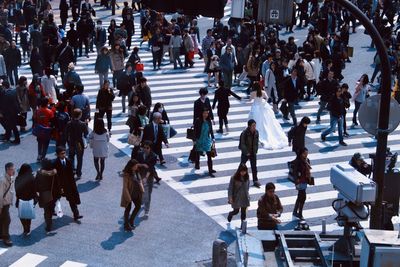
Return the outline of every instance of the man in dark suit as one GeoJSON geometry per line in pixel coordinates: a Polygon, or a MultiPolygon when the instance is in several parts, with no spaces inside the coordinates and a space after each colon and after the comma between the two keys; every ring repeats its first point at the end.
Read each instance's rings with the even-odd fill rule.
{"type": "Polygon", "coordinates": [[[143,150],[138,153],[136,160],[145,167],[146,174],[142,175],[143,177],[147,177],[144,186],[144,194],[143,201],[144,205],[145,215],[147,217],[149,212],[151,199],[151,195],[153,187],[153,179],[155,179],[158,184],[161,179],[159,178],[155,169],[155,165],[157,161],[157,156],[152,150],[152,141],[147,140],[143,142],[143,150]]]}
{"type": "MultiPolygon", "coordinates": [[[[299,92],[301,91],[301,84],[298,80],[297,74],[297,70],[298,69],[294,68],[291,73],[291,75],[286,81],[286,83],[283,89],[283,94],[284,100],[287,104],[288,106],[289,112],[292,118],[294,127],[296,124],[297,126],[297,121],[294,107],[296,102],[298,99],[299,92]]],[[[288,116],[285,116],[284,119],[288,120],[288,116]]]]}
{"type": "Polygon", "coordinates": [[[77,223],[83,216],[79,214],[79,211],[77,205],[81,204],[79,194],[74,177],[73,168],[72,162],[66,158],[66,151],[65,147],[59,146],[56,149],[57,158],[54,161],[54,167],[57,171],[58,180],[60,185],[61,191],[61,195],[66,197],[67,201],[68,201],[74,216],[74,219],[77,223]]]}
{"type": "Polygon", "coordinates": [[[202,88],[199,90],[200,98],[195,101],[194,103],[194,107],[193,126],[195,121],[195,120],[201,116],[204,109],[205,108],[207,108],[209,111],[209,115],[212,122],[214,125],[214,118],[209,98],[207,96],[208,92],[207,88],[202,88]]]}
{"type": "Polygon", "coordinates": [[[17,99],[17,95],[16,90],[11,88],[8,81],[3,81],[2,84],[4,90],[1,95],[0,102],[0,119],[2,120],[2,124],[5,129],[5,133],[4,137],[2,141],[10,141],[12,131],[15,139],[11,143],[16,145],[20,144],[20,135],[17,126],[18,112],[19,114],[20,110],[17,99]]]}
{"type": "Polygon", "coordinates": [[[169,146],[168,141],[165,136],[163,129],[160,123],[162,117],[161,113],[157,112],[154,112],[153,117],[153,121],[145,126],[144,130],[143,131],[143,136],[142,140],[145,141],[149,141],[153,142],[152,151],[153,149],[154,153],[158,155],[160,162],[161,165],[165,164],[165,161],[162,154],[162,143],[163,141],[168,149],[169,146]]]}

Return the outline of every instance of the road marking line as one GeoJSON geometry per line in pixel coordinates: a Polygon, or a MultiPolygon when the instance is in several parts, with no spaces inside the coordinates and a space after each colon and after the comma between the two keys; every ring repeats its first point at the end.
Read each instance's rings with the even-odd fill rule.
{"type": "Polygon", "coordinates": [[[40,255],[37,254],[27,253],[21,258],[17,261],[10,265],[9,267],[34,267],[38,265],[43,261],[49,257],[40,255]]]}
{"type": "Polygon", "coordinates": [[[59,266],[62,267],[85,267],[89,265],[81,263],[77,262],[71,261],[67,261],[65,262],[61,265],[59,266]]]}

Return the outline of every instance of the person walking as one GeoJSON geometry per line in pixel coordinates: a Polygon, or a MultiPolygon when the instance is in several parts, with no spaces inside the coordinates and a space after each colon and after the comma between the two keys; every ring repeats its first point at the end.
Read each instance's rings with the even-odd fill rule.
{"type": "Polygon", "coordinates": [[[226,129],[227,133],[229,130],[228,125],[228,121],[227,116],[229,112],[230,104],[229,100],[229,96],[232,96],[239,100],[243,99],[236,94],[228,87],[226,87],[224,81],[220,81],[219,83],[219,87],[215,92],[212,108],[213,109],[215,108],[216,104],[217,103],[218,103],[217,110],[217,112],[219,120],[219,130],[216,132],[222,134],[223,132],[223,124],[225,124],[226,129]]]}
{"type": "Polygon", "coordinates": [[[62,43],[57,46],[55,54],[55,61],[59,63],[59,64],[61,79],[63,81],[64,77],[68,71],[68,66],[71,62],[75,62],[75,55],[70,43],[69,42],[67,37],[64,37],[61,39],[62,43]]]}
{"type": "Polygon", "coordinates": [[[252,119],[250,119],[247,124],[248,125],[246,129],[240,134],[239,148],[241,151],[241,164],[246,164],[247,161],[250,160],[251,168],[252,172],[253,184],[256,187],[260,189],[261,185],[258,180],[257,173],[257,156],[259,140],[259,134],[256,128],[256,122],[252,119]]]}
{"type": "Polygon", "coordinates": [[[210,102],[209,98],[207,97],[208,91],[208,89],[206,88],[200,88],[199,93],[200,97],[194,102],[193,123],[194,124],[197,118],[201,118],[203,111],[206,107],[209,111],[210,120],[213,122],[214,125],[214,118],[210,102]]]}
{"type": "Polygon", "coordinates": [[[160,70],[163,56],[163,46],[164,38],[159,27],[155,28],[155,33],[154,33],[149,41],[149,45],[151,45],[152,56],[153,70],[160,70]]]}
{"type": "Polygon", "coordinates": [[[21,126],[20,124],[20,131],[25,133],[27,124],[26,122],[27,116],[27,112],[30,111],[29,94],[27,84],[27,78],[24,76],[20,76],[18,82],[18,84],[16,88],[17,100],[19,107],[20,112],[20,116],[23,118],[24,122],[21,126]]]}
{"type": "Polygon", "coordinates": [[[54,124],[56,135],[56,139],[55,137],[56,143],[56,147],[60,146],[64,146],[66,145],[66,141],[65,130],[66,126],[70,120],[71,119],[69,114],[67,111],[66,103],[64,101],[60,101],[57,105],[56,110],[54,124]]]}
{"type": "Polygon", "coordinates": [[[79,193],[74,178],[73,167],[72,163],[66,156],[66,148],[62,146],[56,147],[56,152],[57,158],[53,161],[54,168],[57,172],[57,180],[58,180],[62,196],[65,196],[68,202],[73,213],[73,217],[75,222],[79,222],[79,220],[83,217],[79,212],[77,205],[81,204],[79,193]]]}
{"type": "Polygon", "coordinates": [[[307,185],[313,185],[311,173],[311,166],[310,161],[308,158],[308,149],[304,147],[299,152],[297,157],[295,161],[294,168],[293,172],[295,181],[296,188],[298,191],[298,193],[293,212],[293,216],[297,217],[301,220],[304,220],[303,213],[303,209],[306,198],[306,193],[307,185]]]}
{"type": "Polygon", "coordinates": [[[156,183],[159,183],[160,179],[155,169],[155,165],[157,160],[157,156],[152,150],[152,142],[148,140],[143,142],[143,150],[139,152],[137,156],[137,160],[145,169],[144,173],[147,173],[143,176],[146,177],[144,181],[144,193],[143,200],[145,215],[148,218],[151,201],[151,196],[154,183],[154,179],[156,179],[156,183]]]}
{"type": "Polygon", "coordinates": [[[78,85],[74,88],[76,88],[75,92],[76,94],[71,98],[70,103],[72,110],[76,109],[80,109],[82,113],[80,119],[81,121],[86,123],[87,124],[90,120],[90,101],[88,96],[83,93],[84,89],[84,85],[78,85]]]}
{"type": "Polygon", "coordinates": [[[14,139],[11,143],[16,145],[20,144],[20,135],[17,126],[18,115],[20,111],[20,107],[18,103],[17,94],[16,90],[11,88],[9,82],[6,80],[2,82],[2,86],[5,91],[4,91],[3,95],[0,100],[0,118],[5,129],[4,141],[10,141],[12,131],[14,135],[14,139]]]}
{"type": "Polygon", "coordinates": [[[275,74],[276,70],[276,64],[273,60],[270,64],[270,68],[266,70],[265,78],[264,82],[265,90],[268,96],[268,102],[272,104],[274,112],[276,113],[278,112],[278,108],[277,108],[279,97],[277,89],[276,78],[275,74]]]}
{"type": "Polygon", "coordinates": [[[44,74],[41,78],[41,85],[42,85],[46,95],[49,99],[49,102],[52,103],[56,103],[59,95],[59,93],[56,93],[59,91],[58,88],[56,79],[53,74],[52,76],[52,72],[51,68],[46,68],[45,71],[45,76],[44,74]]]}
{"type": "MultiPolygon", "coordinates": [[[[24,162],[21,166],[15,181],[16,204],[16,208],[19,208],[20,200],[27,201],[32,201],[35,206],[38,200],[38,196],[35,189],[35,178],[32,169],[30,165],[24,162]]],[[[20,218],[21,223],[23,227],[23,232],[24,236],[29,236],[31,232],[31,219],[26,219],[20,218]]]]}
{"type": "Polygon", "coordinates": [[[103,85],[99,91],[98,92],[96,100],[96,110],[98,110],[98,118],[103,119],[104,115],[105,114],[106,114],[107,120],[107,126],[109,134],[111,135],[112,121],[112,103],[115,97],[113,90],[113,88],[110,88],[110,82],[107,80],[105,80],[103,85]]]}
{"type": "Polygon", "coordinates": [[[161,123],[162,117],[161,113],[157,112],[156,111],[153,115],[153,121],[148,124],[144,127],[142,140],[144,141],[147,140],[153,142],[152,152],[153,151],[159,158],[161,166],[162,165],[166,163],[162,154],[162,143],[163,141],[168,149],[169,145],[168,140],[167,140],[162,127],[160,123],[161,123]]]}
{"type": "Polygon", "coordinates": [[[320,122],[320,117],[324,109],[326,109],[329,102],[335,95],[336,88],[339,86],[338,80],[334,79],[334,73],[332,70],[328,70],[327,78],[321,81],[320,82],[317,86],[317,95],[320,95],[319,108],[317,114],[317,118],[316,123],[319,124],[320,122]]]}
{"type": "Polygon", "coordinates": [[[121,97],[122,109],[122,113],[126,113],[126,101],[132,93],[135,85],[135,79],[132,71],[132,65],[128,62],[125,67],[125,71],[120,74],[120,77],[117,83],[117,88],[119,91],[119,96],[121,97]]]}
{"type": "Polygon", "coordinates": [[[113,75],[112,82],[113,80],[113,87],[115,88],[117,85],[118,80],[123,72],[124,68],[124,55],[123,50],[120,45],[119,43],[115,43],[109,54],[111,61],[111,68],[113,75]]]}
{"type": "Polygon", "coordinates": [[[97,173],[95,180],[98,181],[103,179],[103,174],[105,167],[105,160],[108,156],[108,149],[109,135],[106,130],[104,124],[102,117],[95,117],[93,131],[89,135],[89,143],[93,153],[94,163],[95,168],[97,173]]]}
{"type": "Polygon", "coordinates": [[[352,96],[349,91],[348,92],[349,87],[347,83],[343,83],[341,86],[342,94],[341,96],[343,100],[345,109],[344,108],[343,121],[343,134],[345,137],[349,137],[350,136],[347,131],[347,127],[346,118],[347,111],[350,107],[350,101],[352,97],[352,96]]]}
{"type": "Polygon", "coordinates": [[[353,120],[352,118],[353,123],[353,127],[358,125],[357,118],[357,114],[360,107],[362,103],[366,100],[368,93],[370,90],[369,83],[369,79],[367,74],[363,74],[359,80],[356,86],[354,94],[352,99],[355,103],[355,107],[353,113],[353,120]]]}
{"type": "Polygon", "coordinates": [[[296,153],[296,157],[297,156],[299,155],[299,151],[302,150],[305,146],[305,137],[308,125],[312,122],[311,121],[308,117],[303,117],[299,124],[291,128],[288,133],[288,142],[289,146],[292,146],[292,151],[296,153]]]}
{"type": "Polygon", "coordinates": [[[134,159],[130,159],[124,168],[123,173],[123,184],[121,198],[121,207],[125,208],[124,215],[124,231],[132,231],[135,227],[134,222],[136,217],[139,212],[141,207],[144,188],[141,175],[138,168],[142,166],[138,161],[134,159]],[[130,213],[132,206],[132,202],[135,206],[132,213],[130,213]]]}
{"type": "Polygon", "coordinates": [[[37,136],[38,148],[38,154],[37,161],[39,162],[44,159],[45,159],[47,152],[48,147],[50,142],[51,136],[52,120],[53,122],[54,115],[53,111],[48,108],[49,101],[48,98],[42,98],[40,101],[40,108],[36,110],[33,115],[34,127],[42,127],[47,129],[46,134],[40,135],[37,136]]]}
{"type": "Polygon", "coordinates": [[[148,85],[147,84],[147,79],[144,77],[143,77],[139,79],[139,83],[135,88],[135,92],[138,96],[143,105],[146,106],[147,111],[146,114],[148,117],[152,103],[151,91],[148,85]]]}
{"type": "Polygon", "coordinates": [[[102,47],[99,52],[96,59],[95,66],[95,73],[99,75],[100,89],[103,85],[105,80],[108,80],[108,75],[109,71],[111,68],[111,60],[109,54],[108,48],[106,47],[102,47]]]}
{"type": "Polygon", "coordinates": [[[181,69],[183,66],[180,57],[181,51],[181,47],[183,42],[180,30],[175,28],[173,34],[170,39],[169,46],[172,51],[172,60],[174,65],[174,69],[177,69],[177,63],[179,63],[181,69]]]}
{"type": "Polygon", "coordinates": [[[207,157],[208,172],[210,177],[215,177],[214,173],[217,173],[213,168],[211,153],[211,149],[214,142],[215,144],[215,140],[213,132],[211,120],[209,114],[209,109],[204,107],[201,117],[197,118],[194,124],[194,131],[195,139],[194,143],[196,152],[195,169],[200,169],[200,154],[206,153],[207,157]]]}
{"type": "Polygon", "coordinates": [[[186,69],[189,65],[189,67],[192,68],[194,64],[192,55],[193,57],[194,55],[195,49],[192,37],[189,34],[189,33],[188,29],[184,29],[183,41],[183,45],[185,49],[185,59],[184,64],[186,69]]]}
{"type": "Polygon", "coordinates": [[[40,105],[40,102],[42,98],[45,98],[45,93],[43,88],[41,84],[40,83],[40,78],[38,74],[34,74],[32,78],[32,80],[28,88],[29,98],[29,103],[30,107],[34,113],[40,105]]]}
{"type": "Polygon", "coordinates": [[[9,79],[11,85],[13,86],[17,83],[18,79],[18,69],[21,65],[21,54],[20,50],[16,47],[16,43],[12,40],[10,47],[6,49],[3,53],[7,71],[7,75],[9,79]]]}
{"type": "Polygon", "coordinates": [[[74,162],[75,154],[77,157],[77,163],[76,170],[77,180],[81,179],[82,172],[83,156],[85,147],[85,143],[83,138],[87,138],[88,134],[88,127],[85,123],[80,120],[82,116],[82,111],[79,109],[74,109],[72,115],[72,120],[66,125],[65,133],[67,140],[69,150],[68,157],[74,167],[74,162]]]}
{"type": "Polygon", "coordinates": [[[106,44],[107,38],[107,33],[106,29],[102,26],[102,20],[98,19],[96,23],[96,27],[94,37],[94,43],[96,46],[97,54],[100,54],[102,49],[106,44]]]}
{"type": "Polygon", "coordinates": [[[2,239],[5,246],[10,247],[14,244],[10,239],[9,228],[11,221],[9,209],[13,202],[14,193],[12,189],[12,185],[14,181],[15,169],[14,165],[11,161],[5,164],[5,173],[4,177],[0,181],[0,238],[2,239]]]}
{"type": "MultiPolygon", "coordinates": [[[[297,125],[297,120],[295,112],[295,104],[298,100],[299,93],[302,90],[300,81],[298,81],[297,71],[298,70],[294,68],[291,73],[291,74],[290,78],[286,80],[286,83],[283,90],[283,101],[288,105],[288,109],[293,121],[293,125],[297,125]]],[[[288,121],[288,118],[286,114],[284,114],[284,119],[288,121]]]]}
{"type": "Polygon", "coordinates": [[[257,216],[257,226],[258,230],[277,230],[278,226],[281,222],[279,218],[282,212],[283,212],[283,208],[281,202],[279,198],[275,193],[275,185],[271,182],[266,184],[265,189],[265,194],[262,195],[258,201],[257,216]]]}
{"type": "Polygon", "coordinates": [[[342,92],[340,87],[339,86],[336,90],[335,95],[330,101],[328,105],[328,108],[330,112],[330,127],[321,133],[321,139],[324,143],[326,140],[326,136],[331,133],[335,129],[336,125],[338,126],[339,140],[340,145],[344,146],[348,146],[347,145],[343,140],[343,122],[344,118],[343,116],[345,113],[345,109],[344,102],[341,96],[342,92]]]}
{"type": "Polygon", "coordinates": [[[229,89],[232,87],[232,80],[233,72],[235,64],[235,59],[234,55],[232,51],[232,47],[228,46],[225,53],[220,57],[220,60],[219,65],[222,73],[225,86],[229,89]]]}
{"type": "Polygon", "coordinates": [[[227,220],[231,222],[233,216],[239,213],[239,209],[241,213],[241,221],[246,220],[246,209],[250,206],[249,185],[250,187],[249,178],[248,167],[244,164],[240,164],[237,170],[230,180],[228,191],[228,203],[232,205],[233,211],[229,212],[227,220]]]}
{"type": "Polygon", "coordinates": [[[61,192],[56,169],[55,170],[52,163],[49,159],[44,159],[41,163],[41,168],[37,171],[35,181],[35,187],[39,195],[39,207],[43,208],[44,210],[45,230],[47,235],[51,235],[55,233],[52,232],[52,218],[54,211],[56,202],[61,196],[61,192]]]}

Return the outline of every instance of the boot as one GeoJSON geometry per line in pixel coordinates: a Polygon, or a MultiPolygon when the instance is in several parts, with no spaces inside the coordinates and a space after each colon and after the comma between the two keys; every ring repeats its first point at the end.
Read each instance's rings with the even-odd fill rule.
{"type": "Polygon", "coordinates": [[[212,161],[210,158],[207,162],[208,166],[209,176],[211,177],[215,177],[214,173],[217,171],[213,170],[213,166],[212,161]]]}
{"type": "Polygon", "coordinates": [[[128,221],[129,214],[125,214],[127,215],[124,214],[124,229],[126,231],[132,231],[132,228],[129,223],[129,219],[128,221]]]}
{"type": "Polygon", "coordinates": [[[293,212],[293,214],[292,212],[293,216],[298,217],[299,213],[298,215],[299,202],[297,199],[296,201],[293,212]]]}

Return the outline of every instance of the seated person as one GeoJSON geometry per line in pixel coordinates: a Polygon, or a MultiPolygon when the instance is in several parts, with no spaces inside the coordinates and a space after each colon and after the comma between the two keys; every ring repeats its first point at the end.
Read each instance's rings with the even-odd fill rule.
{"type": "Polygon", "coordinates": [[[372,167],[370,164],[366,163],[364,159],[360,153],[355,153],[351,159],[349,163],[349,164],[359,172],[366,176],[370,175],[372,171],[372,167]]]}
{"type": "Polygon", "coordinates": [[[265,194],[261,196],[258,202],[257,214],[258,224],[258,230],[277,230],[277,225],[281,223],[281,222],[278,218],[282,212],[283,208],[280,201],[278,196],[274,193],[275,191],[275,185],[272,183],[267,183],[265,187],[265,194]]]}

